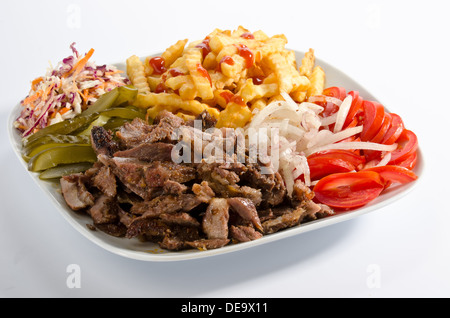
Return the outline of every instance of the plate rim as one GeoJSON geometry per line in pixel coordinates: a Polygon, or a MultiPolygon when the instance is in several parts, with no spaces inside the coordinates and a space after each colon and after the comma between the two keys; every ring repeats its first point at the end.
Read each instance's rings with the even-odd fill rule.
{"type": "MultiPolygon", "coordinates": [[[[87,239],[95,244],[99,247],[112,253],[127,258],[141,261],[160,262],[185,261],[226,254],[237,251],[242,251],[252,247],[258,246],[273,242],[343,222],[382,208],[400,199],[408,194],[418,186],[423,178],[425,167],[425,163],[423,154],[419,144],[418,151],[418,164],[414,170],[419,178],[413,182],[403,185],[396,186],[392,192],[396,192],[393,196],[383,199],[384,193],[377,199],[365,206],[354,210],[338,213],[335,215],[301,224],[272,234],[266,235],[257,240],[232,244],[216,249],[201,251],[197,250],[175,251],[170,251],[162,253],[154,253],[146,251],[139,251],[126,249],[112,244],[92,234],[92,230],[88,229],[85,223],[84,226],[71,215],[72,211],[66,206],[62,205],[49,190],[50,183],[45,185],[46,181],[40,180],[38,174],[28,170],[27,165],[21,156],[21,150],[17,142],[20,137],[13,126],[13,124],[18,115],[21,106],[19,101],[10,111],[7,122],[7,128],[8,138],[16,156],[35,183],[51,201],[60,214],[70,225],[87,239]]],[[[346,79],[354,83],[361,88],[373,99],[378,101],[384,105],[380,99],[374,97],[367,89],[345,73],[321,59],[316,58],[316,64],[320,65],[325,70],[326,75],[328,70],[332,70],[346,77],[346,79]]],[[[125,62],[111,63],[120,68],[124,68],[125,62]]],[[[289,49],[294,51],[297,58],[305,52],[289,49]]],[[[102,236],[111,237],[107,234],[102,232],[102,236]]],[[[157,53],[151,56],[161,54],[157,53]]]]}

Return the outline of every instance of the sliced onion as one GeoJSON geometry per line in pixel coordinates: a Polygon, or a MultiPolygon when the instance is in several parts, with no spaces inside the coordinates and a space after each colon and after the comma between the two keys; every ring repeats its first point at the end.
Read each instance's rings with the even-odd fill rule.
{"type": "Polygon", "coordinates": [[[292,109],[292,105],[290,105],[286,102],[279,101],[270,104],[255,114],[251,122],[250,123],[249,127],[256,127],[258,126],[268,119],[273,119],[273,117],[281,119],[288,118],[293,121],[298,122],[301,120],[301,116],[296,113],[296,109],[292,109]],[[274,116],[276,112],[277,116],[274,116]]]}
{"type": "Polygon", "coordinates": [[[397,144],[395,143],[391,145],[387,145],[369,142],[340,142],[342,143],[337,143],[316,147],[312,149],[305,151],[305,154],[308,156],[314,153],[327,150],[333,150],[337,149],[346,150],[351,150],[358,149],[365,150],[384,151],[391,152],[397,148],[397,144]]]}
{"type": "Polygon", "coordinates": [[[336,122],[334,128],[334,133],[341,131],[343,126],[346,119],[352,103],[352,96],[348,95],[343,101],[341,105],[337,114],[336,122]]]}
{"type": "Polygon", "coordinates": [[[322,121],[322,126],[327,126],[332,124],[336,122],[338,113],[335,113],[327,117],[322,118],[321,123],[322,121]]]}
{"type": "Polygon", "coordinates": [[[337,133],[334,133],[328,134],[328,138],[325,138],[315,145],[313,145],[317,147],[319,146],[323,146],[329,144],[333,144],[340,141],[355,135],[362,132],[363,128],[363,126],[355,126],[357,127],[352,127],[344,130],[337,133]]]}
{"type": "Polygon", "coordinates": [[[294,110],[295,110],[299,107],[297,103],[290,97],[290,95],[285,92],[281,92],[280,94],[282,95],[288,105],[294,110]]]}
{"type": "Polygon", "coordinates": [[[376,166],[386,166],[389,162],[390,161],[392,156],[391,152],[387,152],[389,153],[386,153],[382,159],[376,166]]]}
{"type": "Polygon", "coordinates": [[[317,145],[323,145],[329,143],[327,142],[323,142],[324,140],[328,140],[333,134],[331,131],[327,130],[320,130],[322,131],[318,131],[316,135],[306,144],[306,148],[311,148],[317,145]]]}
{"type": "Polygon", "coordinates": [[[262,128],[266,128],[269,130],[272,128],[276,128],[280,129],[280,133],[286,135],[286,136],[291,135],[297,139],[299,139],[303,137],[305,133],[305,130],[299,127],[295,126],[291,124],[287,124],[287,126],[285,122],[279,122],[279,120],[270,120],[272,121],[265,122],[260,125],[257,129],[262,128]]]}
{"type": "Polygon", "coordinates": [[[302,102],[300,105],[301,108],[305,107],[317,114],[317,115],[324,111],[324,109],[325,108],[314,103],[306,102],[302,102]]]}
{"type": "Polygon", "coordinates": [[[312,96],[308,98],[308,102],[314,103],[315,102],[323,102],[324,99],[326,102],[330,102],[335,104],[338,106],[339,106],[343,103],[342,102],[340,99],[333,97],[321,95],[317,95],[319,96],[312,96]]]}

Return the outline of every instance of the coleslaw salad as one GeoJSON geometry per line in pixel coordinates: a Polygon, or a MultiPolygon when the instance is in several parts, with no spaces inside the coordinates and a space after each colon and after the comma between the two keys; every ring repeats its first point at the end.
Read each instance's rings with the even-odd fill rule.
{"type": "Polygon", "coordinates": [[[31,82],[31,88],[28,96],[20,102],[23,108],[20,115],[13,124],[22,133],[22,137],[26,137],[50,125],[60,122],[64,120],[73,118],[85,110],[91,105],[102,95],[117,87],[129,84],[129,80],[124,76],[122,71],[111,65],[97,65],[90,59],[94,53],[94,49],[90,49],[86,54],[82,55],[75,49],[75,42],[70,47],[72,51],[72,55],[59,62],[54,68],[50,66],[45,76],[38,77],[31,82]]]}

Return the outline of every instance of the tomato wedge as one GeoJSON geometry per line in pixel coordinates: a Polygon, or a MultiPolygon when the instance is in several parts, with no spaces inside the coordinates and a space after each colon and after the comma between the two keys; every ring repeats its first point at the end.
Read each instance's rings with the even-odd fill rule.
{"type": "MultiPolygon", "coordinates": [[[[383,121],[383,122],[379,130],[376,134],[370,141],[376,143],[381,143],[392,122],[392,118],[390,114],[386,112],[385,113],[383,121]]],[[[366,160],[369,161],[377,159],[380,159],[381,155],[381,151],[365,150],[364,153],[366,160]]]]}
{"type": "Polygon", "coordinates": [[[336,149],[338,150],[328,150],[319,152],[312,154],[307,158],[308,160],[316,158],[333,158],[342,159],[348,162],[354,166],[355,167],[357,167],[365,163],[365,157],[361,156],[350,150],[342,150],[336,149]]]}
{"type": "Polygon", "coordinates": [[[403,161],[396,164],[398,166],[404,167],[410,170],[414,169],[415,165],[416,167],[417,159],[417,151],[415,151],[403,161]]]}
{"type": "Polygon", "coordinates": [[[391,119],[391,123],[381,142],[382,144],[391,145],[395,143],[402,133],[404,129],[404,124],[402,118],[398,115],[394,113],[390,113],[391,119]]]}
{"type": "Polygon", "coordinates": [[[330,102],[327,102],[322,105],[319,105],[324,107],[324,110],[321,115],[326,118],[338,112],[339,108],[339,106],[334,103],[330,102]]]}
{"type": "Polygon", "coordinates": [[[418,139],[414,132],[413,132],[405,128],[400,136],[397,140],[398,145],[397,149],[392,152],[391,157],[389,164],[394,165],[404,161],[416,151],[418,147],[418,139]]]}
{"type": "Polygon", "coordinates": [[[316,98],[317,99],[313,102],[316,104],[324,108],[324,109],[321,114],[323,117],[327,117],[330,116],[335,113],[339,110],[339,106],[332,102],[326,100],[326,96],[324,95],[318,95],[320,96],[315,96],[316,98]]]}
{"type": "Polygon", "coordinates": [[[361,141],[370,141],[377,133],[381,127],[383,123],[385,115],[384,107],[380,103],[372,101],[363,101],[364,114],[363,129],[361,133],[361,141]]]}
{"type": "Polygon", "coordinates": [[[349,162],[345,160],[338,158],[327,157],[317,157],[308,159],[308,163],[310,171],[310,178],[312,181],[320,179],[328,175],[335,173],[348,172],[354,170],[356,167],[349,162]]]}
{"type": "Polygon", "coordinates": [[[414,181],[418,178],[416,174],[407,168],[394,165],[385,165],[387,166],[382,166],[365,169],[362,171],[373,171],[378,173],[385,182],[385,188],[389,186],[393,183],[398,183],[403,184],[408,183],[414,181]]]}
{"type": "Polygon", "coordinates": [[[379,196],[379,194],[383,191],[385,184],[378,173],[371,171],[361,171],[357,172],[339,173],[329,175],[321,179],[315,186],[313,190],[316,198],[319,202],[334,208],[349,209],[360,207],[365,205],[379,196]]]}
{"type": "Polygon", "coordinates": [[[385,112],[383,123],[376,135],[371,139],[371,142],[377,143],[381,143],[381,142],[383,139],[390,126],[392,121],[392,117],[389,113],[385,112]]]}
{"type": "Polygon", "coordinates": [[[331,87],[324,89],[322,94],[326,96],[337,98],[343,101],[347,95],[346,92],[345,88],[341,87],[331,87]]]}
{"type": "Polygon", "coordinates": [[[352,104],[349,110],[349,112],[346,119],[344,123],[344,128],[347,128],[356,118],[357,122],[359,121],[356,117],[360,112],[361,114],[363,110],[362,106],[363,102],[363,100],[361,96],[359,96],[359,92],[355,91],[351,91],[347,94],[351,96],[352,96],[352,104]]]}

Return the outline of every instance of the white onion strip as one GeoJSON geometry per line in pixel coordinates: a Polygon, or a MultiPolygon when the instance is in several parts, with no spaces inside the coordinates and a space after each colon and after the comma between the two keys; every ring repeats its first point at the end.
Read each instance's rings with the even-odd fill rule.
{"type": "Polygon", "coordinates": [[[339,132],[334,134],[333,133],[329,134],[329,136],[322,137],[318,142],[314,144],[309,142],[307,146],[308,148],[324,146],[326,145],[335,143],[355,135],[362,132],[363,128],[363,126],[359,126],[355,127],[352,127],[339,132]]]}
{"type": "Polygon", "coordinates": [[[391,152],[397,148],[397,144],[387,145],[370,142],[343,142],[339,143],[330,144],[309,149],[305,151],[306,157],[314,153],[327,150],[333,150],[337,149],[348,150],[358,150],[356,149],[367,150],[382,151],[391,152]]]}
{"type": "Polygon", "coordinates": [[[342,130],[344,124],[352,104],[352,96],[348,95],[343,101],[337,113],[337,116],[335,125],[334,129],[334,133],[336,133],[342,130]]]}
{"type": "Polygon", "coordinates": [[[384,157],[382,159],[376,166],[386,166],[389,162],[390,161],[392,156],[391,152],[387,152],[389,153],[386,153],[384,157]]]}
{"type": "Polygon", "coordinates": [[[318,95],[316,96],[312,96],[308,98],[308,102],[313,103],[318,102],[322,102],[324,99],[326,102],[330,102],[335,104],[339,107],[342,103],[342,101],[338,98],[327,96],[322,95],[318,95]]]}
{"type": "Polygon", "coordinates": [[[327,126],[332,124],[336,122],[338,113],[334,113],[334,114],[327,117],[322,118],[321,121],[321,125],[323,126],[327,126]]]}

